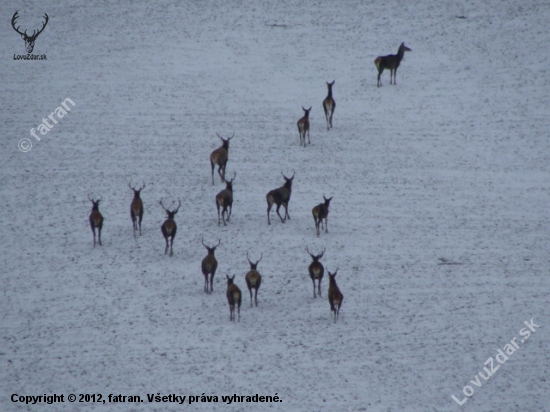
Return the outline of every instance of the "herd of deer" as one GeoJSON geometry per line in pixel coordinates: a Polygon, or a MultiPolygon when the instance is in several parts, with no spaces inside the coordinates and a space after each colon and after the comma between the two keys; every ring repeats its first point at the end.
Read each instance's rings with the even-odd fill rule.
{"type": "MultiPolygon", "coordinates": [[[[225,175],[228,158],[229,142],[235,134],[225,139],[217,133],[223,144],[210,154],[212,184],[214,185],[214,170],[217,165],[219,175],[226,188],[218,193],[215,198],[219,225],[222,220],[225,226],[231,217],[233,198],[233,182],[236,176],[236,171],[230,180],[226,180],[225,175]]],[[[289,218],[288,207],[292,191],[292,184],[295,174],[288,178],[282,173],[285,182],[283,186],[268,192],[266,196],[267,206],[267,219],[270,226],[270,212],[275,203],[276,212],[283,224],[289,218]],[[283,218],[279,212],[281,205],[286,210],[283,218]]],[[[385,69],[390,69],[390,84],[396,84],[396,72],[406,51],[412,51],[402,43],[396,55],[379,56],[373,61],[378,70],[378,88],[382,85],[379,78],[385,69]]],[[[200,267],[205,278],[204,293],[213,293],[213,280],[218,264],[214,254],[222,239],[214,246],[208,247],[201,238],[202,244],[208,252],[200,267]]],[[[160,228],[165,240],[165,254],[173,255],[173,243],[177,228],[174,218],[182,204],[180,200],[176,209],[170,210],[163,205],[162,199],[158,202],[168,216],[160,228]]],[[[313,284],[313,297],[321,296],[321,282],[324,275],[324,266],[319,262],[326,250],[314,256],[306,247],[307,252],[313,260],[307,269],[313,284]],[[317,294],[315,282],[317,280],[317,294]]],[[[129,208],[133,225],[134,238],[138,230],[140,235],[143,216],[143,203],[140,196],[141,191],[146,187],[144,183],[138,190],[129,184],[129,188],[135,193],[129,208]]],[[[263,256],[254,264],[246,254],[251,270],[244,276],[250,295],[250,306],[257,305],[257,295],[262,279],[257,267],[263,256]]],[[[235,275],[231,278],[226,274],[227,286],[226,295],[230,310],[230,321],[235,320],[235,310],[240,321],[241,291],[234,283],[235,275]]],[[[335,281],[338,269],[334,273],[328,272],[329,279],[328,298],[335,323],[338,318],[343,296],[335,281]]],[[[97,243],[102,246],[101,233],[104,218],[99,211],[99,204],[102,198],[95,200],[88,196],[93,205],[89,220],[93,235],[93,247],[97,243]]],[[[320,227],[328,233],[328,215],[331,198],[323,197],[325,202],[313,207],[312,212],[317,236],[320,236],[320,227]]],[[[328,131],[332,126],[332,119],[336,105],[332,95],[333,83],[327,82],[328,94],[323,103],[328,131]]],[[[306,134],[310,145],[309,126],[309,110],[302,107],[304,115],[297,123],[300,139],[300,146],[306,146],[306,134]]]]}

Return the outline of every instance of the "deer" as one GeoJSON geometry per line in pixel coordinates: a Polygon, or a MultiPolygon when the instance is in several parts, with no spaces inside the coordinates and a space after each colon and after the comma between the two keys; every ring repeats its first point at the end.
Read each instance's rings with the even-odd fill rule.
{"type": "Polygon", "coordinates": [[[167,254],[170,248],[170,256],[173,256],[173,248],[172,250],[173,243],[177,230],[177,226],[174,220],[174,217],[177,213],[181,205],[181,201],[179,201],[177,208],[171,211],[165,208],[162,203],[162,199],[158,202],[165,211],[167,215],[167,218],[161,227],[161,231],[165,239],[166,244],[165,249],[165,254],[167,254]],[[168,238],[170,238],[170,245],[168,239],[168,238]]]}
{"type": "Polygon", "coordinates": [[[240,309],[242,298],[242,294],[239,288],[233,283],[235,276],[230,277],[226,274],[227,283],[227,287],[226,296],[228,301],[230,313],[230,321],[234,321],[235,317],[234,314],[235,310],[235,306],[237,306],[238,319],[240,322],[240,309]]]}
{"type": "Polygon", "coordinates": [[[327,84],[328,90],[328,94],[326,98],[324,99],[323,104],[323,108],[325,113],[327,124],[327,130],[328,130],[333,127],[332,126],[332,119],[336,104],[332,96],[332,86],[334,85],[335,81],[331,82],[333,83],[326,82],[327,84]]]}
{"type": "Polygon", "coordinates": [[[218,263],[214,255],[216,248],[221,244],[221,238],[215,246],[209,247],[204,243],[202,238],[201,240],[202,245],[206,248],[208,253],[206,257],[202,260],[201,269],[203,274],[205,278],[204,291],[206,293],[213,292],[213,280],[218,264],[218,263]],[[210,281],[209,283],[208,276],[210,273],[210,281]]]}
{"type": "Polygon", "coordinates": [[[331,309],[331,312],[333,312],[334,318],[334,322],[336,322],[339,316],[339,311],[343,301],[344,296],[340,291],[336,283],[335,278],[337,274],[338,268],[334,273],[328,272],[329,280],[328,297],[331,309]]]}
{"type": "Polygon", "coordinates": [[[48,14],[44,13],[45,22],[43,24],[42,28],[37,31],[33,29],[33,34],[30,36],[27,35],[27,30],[24,32],[19,31],[19,26],[15,27],[16,21],[18,17],[18,11],[16,11],[13,16],[11,22],[13,28],[17,33],[21,35],[22,38],[25,42],[25,46],[26,50],[29,54],[33,52],[35,42],[37,38],[45,28],[49,20],[48,14]]]}
{"type": "Polygon", "coordinates": [[[93,235],[93,245],[95,248],[96,242],[96,228],[98,233],[98,245],[102,246],[101,236],[101,232],[103,223],[103,217],[99,210],[99,203],[101,202],[102,198],[95,200],[88,195],[88,199],[92,202],[92,210],[89,217],[89,221],[93,235]]]}
{"type": "Polygon", "coordinates": [[[292,188],[292,182],[294,178],[295,172],[293,172],[292,178],[288,178],[281,172],[285,180],[285,184],[281,187],[273,190],[267,193],[266,197],[267,203],[267,213],[268,223],[270,226],[270,212],[274,203],[277,205],[276,211],[281,220],[284,224],[287,218],[290,220],[290,216],[288,213],[288,203],[290,199],[292,188]],[[279,210],[282,204],[285,209],[285,218],[281,217],[279,210]]]}
{"type": "Polygon", "coordinates": [[[303,142],[303,146],[306,147],[306,134],[307,132],[309,144],[311,144],[310,140],[309,131],[309,113],[312,107],[308,108],[310,109],[305,109],[302,105],[302,108],[304,112],[304,116],[298,120],[297,125],[299,133],[300,142],[300,146],[302,146],[302,142],[303,142]]]}
{"type": "Polygon", "coordinates": [[[236,172],[235,171],[233,178],[228,181],[222,178],[226,184],[226,188],[218,193],[215,198],[218,215],[218,225],[220,225],[220,208],[222,208],[221,214],[221,218],[223,219],[224,226],[226,226],[226,220],[229,221],[231,216],[233,199],[233,188],[232,184],[236,176],[236,172]],[[224,217],[227,216],[227,219],[224,217]]]}
{"type": "Polygon", "coordinates": [[[222,142],[222,146],[212,152],[210,156],[211,169],[212,179],[212,183],[214,186],[214,170],[216,165],[218,165],[218,173],[223,183],[225,176],[225,171],[228,158],[229,141],[234,137],[234,133],[230,138],[225,139],[217,133],[215,134],[220,138],[222,142]]]}
{"type": "Polygon", "coordinates": [[[324,275],[324,267],[319,261],[323,256],[326,250],[324,247],[323,250],[319,255],[313,255],[309,250],[306,246],[306,250],[313,260],[309,266],[308,269],[309,274],[313,284],[314,299],[316,297],[315,280],[319,281],[317,289],[319,296],[321,296],[321,282],[324,275]]]}
{"type": "Polygon", "coordinates": [[[323,219],[325,222],[324,226],[325,230],[325,233],[328,233],[328,219],[329,207],[332,197],[327,199],[323,194],[324,202],[319,204],[312,209],[312,214],[314,219],[317,235],[319,238],[320,234],[320,226],[323,227],[323,219]]]}
{"type": "Polygon", "coordinates": [[[136,232],[138,229],[138,223],[139,225],[139,234],[141,237],[141,226],[143,215],[144,210],[143,209],[143,203],[140,197],[140,192],[146,187],[145,183],[138,189],[136,189],[130,185],[130,181],[128,184],[129,188],[133,191],[134,195],[133,199],[130,206],[130,212],[131,218],[133,223],[134,237],[136,236],[136,232]]]}
{"type": "Polygon", "coordinates": [[[393,84],[396,85],[396,73],[402,59],[403,59],[405,51],[413,51],[406,46],[403,41],[399,47],[397,55],[392,55],[380,56],[375,59],[374,63],[378,70],[378,87],[382,86],[381,80],[381,76],[382,72],[386,69],[390,69],[390,86],[392,83],[392,75],[393,77],[393,84]]]}
{"type": "Polygon", "coordinates": [[[250,265],[250,271],[245,275],[245,279],[250,295],[250,307],[254,306],[252,302],[253,298],[252,293],[252,289],[256,290],[255,291],[254,298],[254,302],[256,307],[258,306],[257,301],[257,294],[261,284],[261,275],[257,270],[257,266],[263,257],[263,253],[258,261],[254,263],[250,260],[247,251],[247,259],[250,265]]]}

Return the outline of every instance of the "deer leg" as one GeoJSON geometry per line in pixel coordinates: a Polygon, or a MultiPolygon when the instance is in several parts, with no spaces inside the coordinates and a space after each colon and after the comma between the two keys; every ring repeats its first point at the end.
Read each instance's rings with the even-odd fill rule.
{"type": "Polygon", "coordinates": [[[328,233],[328,218],[329,217],[325,218],[325,232],[328,233]]]}
{"type": "MultiPolygon", "coordinates": [[[[309,144],[311,144],[310,137],[310,133],[308,128],[307,132],[308,136],[308,140],[309,144]]],[[[305,135],[304,137],[304,147],[305,145],[305,135]]]]}
{"type": "Polygon", "coordinates": [[[270,212],[273,204],[268,202],[267,211],[268,225],[270,225],[270,212]]]}
{"type": "Polygon", "coordinates": [[[314,298],[316,298],[316,287],[314,278],[312,278],[313,288],[314,298]]]}
{"type": "Polygon", "coordinates": [[[143,214],[143,208],[142,210],[139,217],[139,233],[141,237],[141,226],[143,214]]]}
{"type": "MultiPolygon", "coordinates": [[[[280,218],[282,223],[285,223],[285,221],[281,216],[279,212],[279,211],[281,204],[278,204],[276,210],[276,212],[280,218]]],[[[286,214],[285,217],[286,219],[286,214]]]]}
{"type": "Polygon", "coordinates": [[[232,212],[232,204],[228,206],[228,212],[227,221],[230,221],[230,217],[232,212]]]}
{"type": "Polygon", "coordinates": [[[102,246],[101,235],[101,227],[98,227],[98,243],[101,247],[102,246]]]}
{"type": "Polygon", "coordinates": [[[250,299],[250,307],[254,306],[253,305],[253,298],[252,289],[253,288],[249,287],[250,299]]]}
{"type": "Polygon", "coordinates": [[[92,227],[93,237],[93,244],[94,248],[96,244],[96,236],[95,229],[96,228],[92,227]]]}
{"type": "Polygon", "coordinates": [[[321,291],[321,283],[322,279],[319,279],[318,282],[318,295],[321,297],[322,296],[321,291]]]}
{"type": "Polygon", "coordinates": [[[218,202],[216,202],[218,217],[218,226],[220,226],[220,207],[218,202]]]}
{"type": "Polygon", "coordinates": [[[257,298],[258,288],[256,288],[255,291],[255,296],[254,298],[256,308],[258,306],[257,302],[257,298]]]}
{"type": "Polygon", "coordinates": [[[215,166],[214,162],[211,161],[211,169],[212,181],[213,186],[214,184],[214,179],[213,177],[215,166]]]}
{"type": "Polygon", "coordinates": [[[208,293],[208,273],[204,274],[203,273],[205,280],[203,290],[206,293],[208,293]]]}
{"type": "Polygon", "coordinates": [[[288,212],[288,203],[284,203],[285,211],[285,220],[287,217],[290,221],[290,216],[288,212]]]}
{"type": "Polygon", "coordinates": [[[165,254],[167,254],[169,246],[168,239],[167,235],[166,237],[165,235],[165,244],[166,242],[165,250],[165,254]]]}

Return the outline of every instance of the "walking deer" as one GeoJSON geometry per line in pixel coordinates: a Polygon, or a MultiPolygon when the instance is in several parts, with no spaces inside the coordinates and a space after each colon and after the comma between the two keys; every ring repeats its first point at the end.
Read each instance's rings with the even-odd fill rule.
{"type": "Polygon", "coordinates": [[[312,214],[314,219],[317,235],[320,236],[320,226],[323,227],[323,219],[325,222],[324,226],[326,234],[328,231],[328,221],[329,205],[332,197],[327,199],[323,194],[324,203],[319,204],[312,209],[312,214]]]}
{"type": "Polygon", "coordinates": [[[146,187],[145,183],[137,190],[128,183],[130,189],[133,191],[134,195],[130,208],[131,220],[132,218],[134,233],[134,237],[136,236],[136,232],[138,229],[138,223],[139,225],[139,233],[141,237],[141,224],[143,216],[143,203],[140,197],[140,192],[146,187]]]}
{"type": "Polygon", "coordinates": [[[88,195],[88,199],[92,202],[92,210],[89,217],[89,221],[93,235],[93,245],[95,248],[96,242],[96,228],[98,233],[98,244],[102,247],[101,237],[101,233],[103,222],[103,217],[99,210],[99,204],[102,198],[95,200],[88,195]]]}
{"type": "Polygon", "coordinates": [[[177,231],[177,226],[174,220],[174,217],[177,213],[181,204],[180,200],[177,208],[171,211],[165,208],[162,203],[162,199],[158,202],[165,211],[167,215],[167,218],[161,227],[161,230],[166,242],[165,250],[165,254],[167,254],[170,248],[170,256],[172,256],[173,252],[172,248],[174,239],[177,231]],[[170,245],[168,239],[168,238],[170,238],[170,245]]]}
{"type": "Polygon", "coordinates": [[[334,273],[328,272],[329,280],[328,297],[331,308],[331,312],[334,312],[334,321],[335,323],[339,316],[339,311],[343,301],[344,296],[340,291],[336,283],[335,278],[337,274],[338,268],[334,273]]]}
{"type": "Polygon", "coordinates": [[[382,72],[386,69],[390,69],[390,86],[392,83],[392,75],[393,77],[393,84],[396,85],[396,73],[402,59],[403,59],[405,51],[413,51],[406,46],[403,41],[399,47],[397,55],[378,56],[374,61],[374,63],[378,70],[378,87],[382,86],[381,80],[381,76],[382,72]]]}
{"type": "Polygon", "coordinates": [[[304,116],[298,120],[297,125],[299,133],[300,142],[300,146],[302,146],[302,142],[303,142],[303,146],[306,147],[306,143],[305,138],[306,138],[306,134],[307,132],[309,144],[311,144],[310,140],[309,131],[309,113],[312,107],[311,106],[308,110],[303,107],[302,108],[304,112],[304,116]]]}
{"type": "Polygon", "coordinates": [[[240,289],[233,283],[235,275],[231,278],[226,274],[227,283],[227,287],[226,296],[228,301],[230,313],[230,321],[234,321],[235,316],[234,315],[235,309],[235,305],[237,307],[238,319],[240,322],[240,308],[241,304],[242,296],[240,289]]]}
{"type": "Polygon", "coordinates": [[[290,199],[292,188],[292,183],[295,173],[294,171],[292,178],[288,178],[281,172],[285,180],[285,184],[281,187],[277,189],[272,190],[266,194],[267,206],[267,213],[268,223],[270,226],[270,212],[274,203],[277,205],[276,212],[280,218],[282,223],[285,223],[287,217],[290,221],[290,217],[288,211],[288,203],[290,199]],[[282,204],[285,209],[285,218],[281,217],[279,210],[282,204]]]}
{"type": "Polygon", "coordinates": [[[233,194],[233,189],[232,184],[236,176],[236,172],[231,180],[227,181],[223,177],[222,179],[226,184],[226,189],[219,192],[216,196],[216,204],[218,215],[218,225],[220,225],[220,208],[222,208],[221,214],[221,218],[223,219],[224,226],[226,226],[226,220],[229,221],[232,212],[233,194]],[[227,220],[225,217],[227,214],[227,220]]]}
{"type": "Polygon", "coordinates": [[[310,277],[312,281],[313,285],[314,298],[316,298],[315,281],[316,279],[318,282],[317,290],[320,297],[321,295],[321,282],[324,275],[324,267],[319,261],[323,256],[326,250],[324,247],[323,250],[320,254],[316,255],[312,254],[306,246],[306,250],[313,260],[311,264],[309,265],[308,270],[310,277]]]}
{"type": "Polygon", "coordinates": [[[214,178],[213,178],[215,166],[218,165],[218,173],[223,182],[225,177],[226,163],[227,165],[228,157],[229,141],[234,137],[234,133],[230,138],[225,139],[217,133],[216,134],[222,141],[222,146],[212,152],[210,156],[211,167],[212,181],[213,186],[214,184],[214,178]]]}
{"type": "Polygon", "coordinates": [[[263,257],[263,253],[258,261],[254,263],[250,260],[248,256],[248,251],[247,254],[247,259],[250,265],[250,271],[245,275],[245,279],[250,295],[250,306],[253,307],[252,300],[252,289],[255,289],[254,300],[255,305],[257,308],[257,294],[261,284],[261,275],[257,270],[257,266],[263,257]]]}
{"type": "Polygon", "coordinates": [[[335,81],[331,82],[333,83],[327,83],[328,90],[328,94],[326,98],[324,99],[323,104],[323,108],[325,113],[327,124],[327,130],[328,130],[333,127],[332,126],[332,119],[336,104],[332,96],[332,86],[334,85],[335,81]]]}
{"type": "Polygon", "coordinates": [[[216,246],[209,247],[204,243],[202,238],[201,241],[202,245],[206,248],[208,253],[206,257],[202,260],[201,269],[203,274],[205,278],[204,293],[213,292],[213,280],[218,264],[218,263],[214,255],[216,249],[220,244],[221,240],[220,238],[216,246]],[[210,282],[208,276],[210,273],[210,282]]]}

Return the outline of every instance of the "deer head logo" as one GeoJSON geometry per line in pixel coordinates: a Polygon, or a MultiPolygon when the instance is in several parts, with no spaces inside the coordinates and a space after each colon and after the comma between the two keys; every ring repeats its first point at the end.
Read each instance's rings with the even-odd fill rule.
{"type": "Polygon", "coordinates": [[[27,35],[27,29],[25,32],[21,32],[19,29],[20,26],[15,26],[18,15],[18,11],[16,11],[11,21],[13,29],[18,33],[19,33],[25,42],[25,45],[27,53],[32,53],[34,46],[35,41],[39,34],[43,31],[47,24],[49,19],[48,15],[45,12],[45,21],[41,29],[37,31],[33,29],[33,34],[30,36],[27,35]]]}

